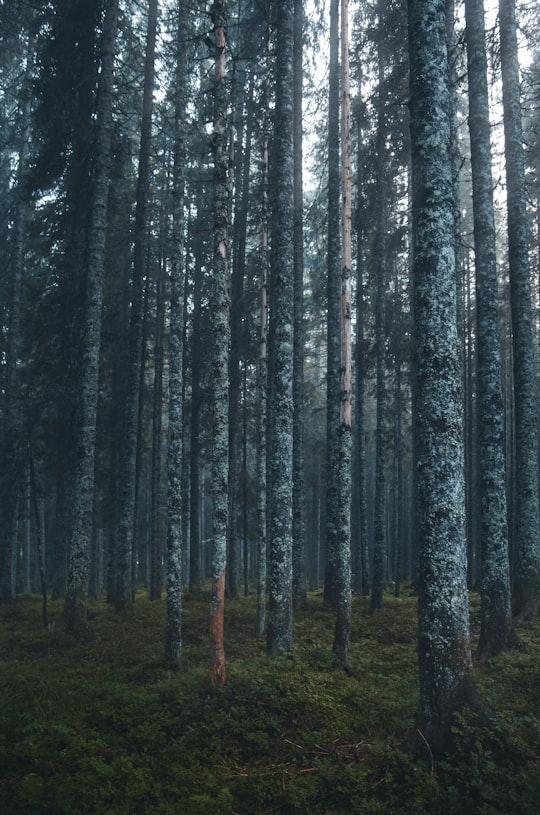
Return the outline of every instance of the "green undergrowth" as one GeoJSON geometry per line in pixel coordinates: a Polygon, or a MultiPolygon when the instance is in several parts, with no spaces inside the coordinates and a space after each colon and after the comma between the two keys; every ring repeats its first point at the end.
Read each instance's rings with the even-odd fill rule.
{"type": "MultiPolygon", "coordinates": [[[[317,593],[309,596],[308,608],[295,616],[294,646],[289,656],[271,660],[264,655],[264,641],[254,637],[255,597],[226,602],[227,685],[213,694],[207,680],[209,599],[185,597],[183,620],[184,671],[175,675],[163,662],[164,601],[150,603],[141,593],[130,615],[115,615],[102,600],[91,603],[91,638],[78,642],[62,631],[60,602],[51,602],[49,628],[40,626],[40,598],[24,597],[0,611],[0,815],[264,815],[272,813],[314,815],[369,814],[490,815],[534,815],[540,798],[540,623],[521,624],[519,633],[525,648],[476,667],[476,679],[483,697],[499,714],[499,725],[490,733],[477,729],[462,715],[455,722],[456,749],[452,756],[435,763],[426,747],[426,758],[413,758],[399,748],[413,726],[418,694],[416,655],[416,601],[412,596],[386,597],[383,610],[371,614],[365,597],[354,599],[349,672],[335,670],[332,663],[333,616],[317,593]]],[[[479,601],[473,597],[473,627],[479,601]]]]}

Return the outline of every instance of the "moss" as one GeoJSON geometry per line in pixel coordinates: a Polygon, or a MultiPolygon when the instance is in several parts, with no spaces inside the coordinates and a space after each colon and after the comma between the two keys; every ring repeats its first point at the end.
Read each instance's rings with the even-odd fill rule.
{"type": "Polygon", "coordinates": [[[0,792],[0,812],[10,815],[95,815],[98,811],[116,815],[168,815],[216,812],[225,815],[273,812],[321,815],[348,813],[476,813],[535,812],[540,741],[539,621],[519,625],[519,633],[528,648],[477,666],[475,678],[485,699],[500,713],[500,729],[491,733],[473,727],[465,717],[455,720],[456,755],[432,768],[430,760],[417,760],[401,752],[400,745],[410,729],[417,704],[416,601],[405,592],[400,599],[387,594],[382,611],[372,616],[367,598],[354,597],[348,673],[332,668],[334,614],[317,594],[309,594],[307,609],[295,615],[292,653],[269,661],[264,654],[264,643],[253,636],[257,597],[228,602],[224,615],[229,679],[218,695],[210,693],[208,674],[208,590],[199,598],[188,597],[184,606],[184,672],[169,671],[164,661],[162,643],[166,611],[166,600],[150,602],[139,593],[131,616],[120,618],[102,602],[90,603],[92,640],[79,643],[62,631],[62,603],[51,602],[51,627],[42,630],[40,597],[26,597],[0,610],[0,764],[4,772],[0,792]]]}

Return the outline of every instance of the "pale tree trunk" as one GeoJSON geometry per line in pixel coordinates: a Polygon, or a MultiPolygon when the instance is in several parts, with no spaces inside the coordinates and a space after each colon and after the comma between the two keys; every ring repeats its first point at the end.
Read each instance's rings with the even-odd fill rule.
{"type": "Polygon", "coordinates": [[[468,707],[487,721],[489,717],[474,687],[470,644],[465,525],[464,460],[462,424],[462,385],[457,331],[453,188],[450,152],[449,84],[445,29],[445,0],[410,0],[409,9],[410,110],[412,162],[413,266],[415,362],[415,439],[417,470],[417,523],[419,554],[419,659],[420,705],[416,730],[411,739],[411,747],[424,750],[426,742],[433,753],[444,751],[449,744],[453,714],[468,707]]]}
{"type": "Polygon", "coordinates": [[[508,647],[512,630],[505,471],[501,351],[499,320],[496,251],[496,238],[493,203],[492,160],[490,137],[489,103],[485,41],[484,0],[465,0],[469,99],[469,127],[471,147],[476,285],[477,341],[478,458],[480,499],[479,518],[482,569],[481,630],[477,656],[483,658],[504,652],[508,647]]]}
{"type": "Polygon", "coordinates": [[[211,470],[212,522],[210,648],[210,680],[214,689],[224,684],[226,677],[223,622],[224,616],[228,515],[229,438],[228,417],[228,386],[229,312],[229,276],[227,250],[229,235],[229,192],[227,136],[226,39],[227,12],[225,0],[215,0],[211,8],[216,56],[215,61],[214,96],[214,128],[212,141],[214,166],[213,189],[213,256],[211,290],[209,301],[209,310],[211,317],[211,350],[210,363],[211,377],[212,437],[211,470]]]}
{"type": "Polygon", "coordinates": [[[509,266],[514,378],[515,440],[516,470],[515,477],[516,517],[515,563],[513,593],[513,613],[517,619],[528,619],[536,615],[540,585],[539,498],[538,490],[537,367],[535,350],[529,267],[524,157],[521,114],[519,65],[518,61],[515,4],[514,0],[500,0],[499,9],[506,173],[508,236],[508,260],[509,266]]]}
{"type": "Polygon", "coordinates": [[[294,327],[293,398],[294,409],[293,430],[293,606],[299,609],[305,607],[307,600],[307,587],[305,553],[305,490],[304,467],[304,361],[303,296],[304,256],[303,221],[303,145],[302,122],[303,80],[303,27],[304,17],[303,0],[294,0],[294,53],[293,57],[294,85],[293,129],[294,147],[294,188],[293,192],[294,204],[294,327]]]}
{"type": "Polygon", "coordinates": [[[341,301],[341,237],[340,208],[341,189],[340,166],[340,127],[339,26],[339,0],[330,0],[330,32],[328,124],[328,223],[327,276],[327,399],[326,506],[326,561],[324,588],[325,601],[335,606],[336,601],[336,583],[339,498],[339,447],[340,403],[339,399],[341,355],[340,339],[341,301]]]}
{"type": "Polygon", "coordinates": [[[342,87],[341,129],[342,167],[342,263],[341,302],[340,328],[341,336],[341,354],[340,421],[338,435],[339,469],[338,528],[336,555],[336,619],[333,649],[335,663],[343,667],[347,666],[351,616],[351,511],[352,393],[351,291],[352,260],[351,217],[350,118],[349,51],[348,0],[341,0],[341,65],[342,87]]]}
{"type": "Polygon", "coordinates": [[[139,156],[134,234],[133,275],[131,293],[128,363],[128,378],[124,420],[124,432],[122,444],[120,486],[120,503],[116,534],[116,572],[115,607],[117,612],[129,609],[133,601],[133,549],[135,520],[140,389],[141,379],[144,318],[144,304],[143,285],[150,178],[150,162],[152,135],[152,121],[158,4],[157,0],[149,0],[148,7],[140,149],[139,156]]]}
{"type": "Polygon", "coordinates": [[[64,621],[66,629],[75,633],[87,628],[87,610],[90,550],[93,528],[94,492],[96,441],[96,427],[98,396],[105,249],[109,182],[111,165],[112,111],[115,48],[118,17],[118,0],[111,0],[107,5],[103,31],[101,71],[97,115],[97,132],[93,184],[93,204],[90,218],[86,283],[86,297],[82,338],[82,359],[80,389],[79,428],[77,434],[78,457],[75,471],[67,585],[64,607],[64,621]]]}
{"type": "Polygon", "coordinates": [[[274,186],[274,214],[272,234],[272,256],[270,330],[271,356],[269,393],[271,401],[268,452],[270,463],[269,573],[268,577],[269,601],[267,635],[267,652],[272,655],[289,651],[292,643],[292,525],[293,375],[293,249],[294,231],[293,183],[294,167],[293,138],[293,59],[294,37],[294,0],[277,0],[276,5],[276,65],[273,180],[274,186]]]}
{"type": "Polygon", "coordinates": [[[186,117],[187,55],[186,43],[188,14],[186,0],[178,0],[177,15],[175,89],[174,110],[175,122],[172,189],[172,207],[173,225],[170,282],[169,394],[168,411],[167,486],[166,617],[165,642],[165,658],[174,669],[180,670],[182,663],[182,580],[183,576],[182,521],[183,402],[184,316],[184,203],[185,187],[184,172],[186,147],[184,130],[186,117]]]}

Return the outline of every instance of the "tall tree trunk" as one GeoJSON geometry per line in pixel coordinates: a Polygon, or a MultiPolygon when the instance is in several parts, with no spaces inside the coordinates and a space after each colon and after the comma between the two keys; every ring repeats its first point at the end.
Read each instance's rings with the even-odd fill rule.
{"type": "MultiPolygon", "coordinates": [[[[164,358],[163,335],[165,327],[165,304],[164,257],[159,262],[156,285],[156,310],[155,331],[152,427],[152,452],[151,497],[150,581],[150,600],[157,600],[161,599],[162,585],[162,562],[163,558],[162,535],[162,451],[163,377],[164,358]]],[[[163,222],[161,229],[165,228],[163,222]]]]}
{"type": "Polygon", "coordinates": [[[182,579],[183,575],[182,524],[183,399],[184,329],[184,202],[185,189],[184,171],[186,147],[185,143],[186,95],[188,76],[187,54],[186,47],[188,13],[186,0],[178,0],[177,13],[174,119],[175,126],[173,152],[172,202],[173,225],[170,282],[169,396],[168,408],[167,489],[167,538],[166,571],[167,598],[166,603],[165,659],[175,670],[180,670],[182,662],[182,579]]]}
{"type": "Polygon", "coordinates": [[[18,495],[21,480],[19,455],[20,431],[20,408],[18,390],[18,364],[21,322],[21,289],[24,267],[26,226],[28,206],[27,195],[25,188],[30,141],[31,90],[33,64],[32,51],[34,38],[28,37],[27,58],[22,88],[20,115],[21,127],[12,232],[13,249],[8,307],[8,320],[2,400],[0,404],[4,419],[0,427],[1,460],[0,473],[0,602],[9,602],[16,597],[16,571],[15,536],[18,495]]]}
{"type": "Polygon", "coordinates": [[[305,556],[305,490],[304,467],[304,372],[303,287],[304,265],[303,212],[303,134],[302,113],[303,91],[303,31],[304,15],[303,0],[294,0],[294,44],[293,67],[294,75],[293,106],[294,172],[293,186],[294,212],[293,260],[294,264],[294,303],[293,400],[294,408],[293,431],[293,607],[299,609],[305,607],[307,600],[307,584],[305,556]]]}
{"type": "Polygon", "coordinates": [[[376,160],[378,167],[376,174],[376,206],[377,210],[373,256],[373,264],[376,276],[376,338],[375,343],[376,365],[376,401],[377,405],[375,469],[374,547],[372,579],[371,610],[382,608],[386,576],[387,557],[386,524],[386,353],[386,210],[385,202],[386,188],[385,143],[386,139],[385,108],[386,91],[385,68],[386,63],[383,3],[378,2],[378,98],[376,148],[376,160]]]}
{"type": "Polygon", "coordinates": [[[341,354],[340,421],[338,435],[339,467],[338,528],[336,557],[336,619],[333,649],[335,663],[343,667],[347,666],[351,616],[351,512],[352,388],[351,296],[352,254],[351,221],[350,116],[349,52],[348,0],[341,0],[341,66],[342,88],[341,130],[342,164],[342,270],[340,327],[341,339],[341,354]]]}
{"type": "Polygon", "coordinates": [[[510,283],[514,378],[516,469],[515,489],[516,495],[516,518],[515,563],[513,593],[513,613],[517,619],[527,619],[536,615],[540,582],[539,500],[538,478],[537,379],[538,374],[535,350],[529,269],[524,156],[522,131],[515,5],[514,0],[500,0],[499,9],[506,173],[508,237],[508,256],[510,283]]]}
{"type": "Polygon", "coordinates": [[[228,366],[230,297],[227,249],[229,237],[229,192],[227,138],[226,38],[227,12],[225,0],[214,0],[211,10],[215,51],[213,158],[214,162],[213,244],[212,282],[209,303],[211,318],[211,403],[213,416],[212,431],[212,466],[211,481],[212,503],[212,536],[210,644],[211,649],[210,678],[212,686],[216,688],[224,684],[226,678],[223,623],[224,617],[226,562],[227,557],[229,432],[228,421],[228,366]]]}
{"type": "Polygon", "coordinates": [[[294,271],[293,256],[294,226],[293,180],[294,174],[293,126],[293,92],[294,0],[276,0],[276,67],[274,141],[274,217],[272,235],[272,251],[270,331],[271,355],[269,396],[271,400],[268,453],[270,459],[271,489],[269,529],[269,602],[267,636],[267,652],[273,654],[288,652],[292,643],[292,527],[293,373],[293,310],[294,271]]]}
{"type": "Polygon", "coordinates": [[[480,503],[480,537],[482,568],[481,632],[477,654],[481,659],[507,650],[512,630],[504,450],[504,421],[502,392],[496,252],[496,239],[493,202],[492,163],[483,0],[465,0],[469,98],[469,123],[472,173],[476,286],[478,367],[477,372],[478,404],[478,448],[480,503]]]}
{"type": "Polygon", "coordinates": [[[133,601],[133,549],[136,499],[138,430],[144,319],[144,298],[143,287],[150,179],[150,165],[152,134],[152,121],[158,5],[157,0],[148,0],[148,8],[141,131],[135,213],[133,267],[129,337],[128,368],[128,379],[124,420],[124,432],[122,446],[119,513],[116,536],[116,590],[115,605],[117,613],[129,609],[133,601]]]}
{"type": "Polygon", "coordinates": [[[364,328],[365,315],[364,300],[364,229],[365,208],[363,197],[363,170],[364,158],[363,154],[361,113],[359,112],[357,144],[358,144],[357,175],[358,200],[356,217],[357,249],[356,321],[355,376],[355,418],[353,484],[352,547],[354,562],[353,574],[355,587],[365,596],[369,594],[370,580],[367,517],[365,406],[365,351],[364,328]]]}
{"type": "Polygon", "coordinates": [[[118,0],[111,0],[107,5],[103,31],[101,71],[97,113],[97,128],[94,165],[93,199],[88,238],[88,254],[86,284],[86,296],[82,342],[82,362],[80,388],[79,425],[77,436],[78,453],[73,491],[72,520],[70,540],[67,587],[64,608],[64,622],[67,630],[77,632],[86,629],[90,550],[93,527],[95,463],[96,453],[96,428],[98,397],[105,249],[109,182],[110,178],[114,65],[118,11],[118,0]]]}
{"type": "Polygon", "coordinates": [[[268,80],[264,91],[262,134],[263,141],[262,158],[262,199],[259,291],[260,296],[259,353],[257,373],[257,388],[258,400],[257,423],[258,434],[257,451],[257,527],[258,533],[257,556],[257,601],[256,636],[263,636],[266,617],[267,560],[267,403],[268,371],[267,347],[268,339],[268,288],[269,254],[268,240],[269,200],[268,190],[269,180],[269,151],[268,80]]]}
{"type": "Polygon", "coordinates": [[[461,369],[457,331],[453,193],[450,153],[449,91],[444,0],[409,0],[410,119],[412,152],[414,324],[415,336],[415,439],[417,470],[419,561],[419,658],[420,704],[417,730],[410,742],[417,749],[427,741],[433,753],[442,752],[449,744],[453,713],[467,707],[487,718],[487,713],[477,694],[473,681],[467,587],[461,369]]]}
{"type": "Polygon", "coordinates": [[[340,339],[341,301],[341,238],[340,210],[341,190],[340,155],[340,137],[339,16],[339,0],[330,0],[330,34],[328,124],[328,207],[327,222],[328,226],[327,277],[327,422],[326,515],[327,530],[326,543],[327,562],[325,571],[324,596],[326,602],[336,605],[336,558],[339,521],[338,517],[339,491],[339,447],[340,403],[339,399],[341,355],[340,339]]]}

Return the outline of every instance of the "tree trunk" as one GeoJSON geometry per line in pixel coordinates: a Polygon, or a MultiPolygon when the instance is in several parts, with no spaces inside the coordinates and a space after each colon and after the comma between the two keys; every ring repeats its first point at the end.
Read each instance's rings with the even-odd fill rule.
{"type": "Polygon", "coordinates": [[[500,0],[499,9],[507,196],[508,255],[511,303],[514,382],[516,467],[515,491],[516,495],[516,518],[515,563],[513,593],[513,613],[517,619],[528,619],[536,615],[540,585],[539,496],[538,486],[537,367],[535,350],[529,269],[525,177],[520,96],[520,83],[517,44],[515,0],[500,0]]]}
{"type": "Polygon", "coordinates": [[[324,586],[324,600],[334,606],[336,602],[336,560],[339,520],[339,478],[340,374],[341,358],[340,335],[341,305],[341,241],[340,204],[341,198],[340,139],[339,14],[339,0],[330,0],[330,44],[328,122],[328,204],[327,213],[328,235],[327,320],[327,432],[326,499],[326,551],[327,557],[324,586]]]}
{"type": "Polygon", "coordinates": [[[229,456],[228,397],[229,380],[228,375],[229,324],[229,276],[227,250],[229,235],[229,194],[227,136],[226,39],[227,12],[225,0],[215,0],[211,8],[216,56],[215,62],[213,154],[214,166],[213,189],[213,254],[211,292],[209,300],[209,311],[211,315],[211,403],[213,416],[212,429],[212,470],[211,474],[212,514],[211,593],[210,646],[211,650],[210,677],[212,686],[216,688],[224,684],[226,678],[223,630],[227,549],[229,456]]]}
{"type": "Polygon", "coordinates": [[[294,0],[294,44],[293,67],[294,97],[293,106],[294,176],[293,184],[294,214],[293,260],[294,266],[294,308],[293,395],[294,412],[293,427],[293,606],[297,609],[305,608],[307,600],[307,587],[305,553],[305,490],[304,467],[304,368],[303,291],[304,263],[303,214],[303,138],[302,131],[303,73],[303,27],[304,17],[303,0],[294,0]]]}
{"type": "Polygon", "coordinates": [[[469,707],[487,720],[487,713],[474,687],[470,645],[466,558],[464,472],[461,371],[457,330],[453,192],[449,146],[450,140],[448,64],[445,37],[445,0],[410,0],[409,11],[410,109],[412,154],[414,323],[415,335],[415,439],[417,470],[419,561],[419,658],[420,706],[417,731],[409,742],[413,748],[427,742],[433,754],[444,751],[449,745],[453,713],[469,707]]]}
{"type": "Polygon", "coordinates": [[[342,170],[342,265],[340,326],[341,342],[341,352],[340,421],[338,435],[339,468],[338,529],[336,555],[336,619],[333,649],[335,664],[343,667],[347,667],[351,617],[351,513],[352,389],[351,297],[352,254],[351,223],[350,115],[348,0],[341,0],[341,67],[342,89],[341,128],[342,170]]]}
{"type": "Polygon", "coordinates": [[[504,450],[504,425],[497,280],[496,241],[493,200],[492,164],[483,0],[465,0],[469,98],[469,124],[472,172],[476,285],[478,365],[477,370],[478,408],[478,457],[480,497],[480,539],[482,563],[482,583],[481,630],[477,656],[483,658],[504,652],[508,647],[512,630],[504,450]]]}
{"type": "Polygon", "coordinates": [[[64,623],[67,630],[75,632],[86,629],[90,550],[90,545],[93,529],[95,461],[96,455],[96,426],[98,401],[105,248],[109,183],[110,179],[114,64],[118,13],[118,0],[111,0],[107,5],[103,31],[102,58],[97,114],[97,130],[93,187],[93,199],[88,238],[88,255],[86,285],[86,298],[82,339],[82,362],[80,388],[79,427],[77,433],[78,458],[76,464],[74,484],[67,587],[64,608],[64,623]]]}
{"type": "Polygon", "coordinates": [[[272,250],[270,330],[271,355],[269,396],[271,401],[268,452],[270,462],[271,490],[269,529],[269,606],[267,636],[267,652],[272,655],[289,651],[292,643],[292,525],[293,375],[293,288],[294,268],[293,264],[294,218],[293,191],[294,162],[293,141],[293,92],[294,0],[279,0],[276,4],[276,67],[274,141],[274,168],[273,172],[275,208],[272,236],[272,250]]]}
{"type": "Polygon", "coordinates": [[[141,131],[135,214],[133,268],[129,338],[128,367],[128,380],[125,409],[120,486],[121,494],[116,536],[116,588],[115,607],[117,612],[130,609],[133,601],[133,550],[136,498],[138,430],[139,424],[139,406],[142,360],[144,309],[143,286],[150,176],[150,164],[152,133],[152,121],[158,4],[157,0],[149,0],[147,26],[141,131]]]}
{"type": "Polygon", "coordinates": [[[182,579],[183,575],[182,526],[182,488],[183,420],[184,306],[184,196],[185,135],[187,72],[187,60],[186,47],[188,14],[186,0],[177,0],[176,60],[174,111],[175,130],[173,152],[172,207],[173,224],[170,284],[169,394],[168,415],[167,487],[167,532],[166,579],[167,589],[165,643],[165,658],[174,669],[180,670],[182,663],[182,579]]]}
{"type": "Polygon", "coordinates": [[[376,390],[377,416],[376,423],[374,548],[372,578],[371,610],[382,608],[386,576],[387,554],[386,525],[386,350],[386,216],[385,143],[386,139],[385,106],[385,67],[386,59],[384,38],[385,34],[383,10],[383,2],[378,3],[378,99],[376,145],[376,160],[378,167],[376,174],[377,191],[376,196],[376,206],[377,210],[373,256],[373,264],[376,277],[376,313],[375,317],[376,390]]]}

